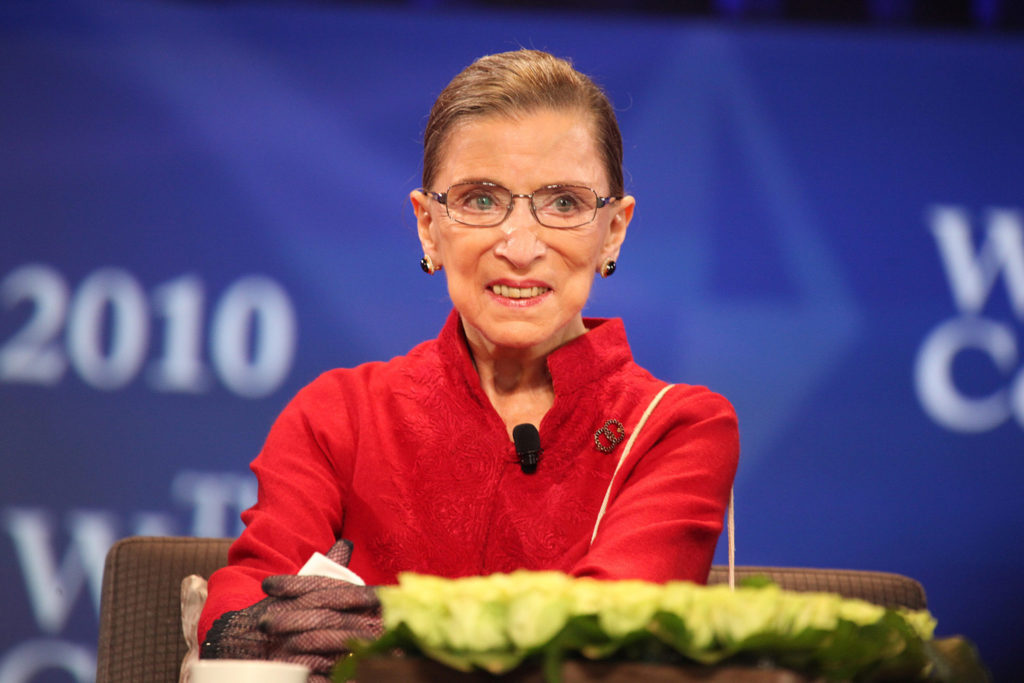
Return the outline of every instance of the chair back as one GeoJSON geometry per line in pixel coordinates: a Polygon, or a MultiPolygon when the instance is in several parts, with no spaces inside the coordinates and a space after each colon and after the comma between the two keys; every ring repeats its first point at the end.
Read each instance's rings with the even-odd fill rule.
{"type": "Polygon", "coordinates": [[[99,640],[97,654],[97,683],[177,683],[181,662],[187,650],[181,626],[180,585],[185,576],[196,574],[207,578],[217,569],[227,564],[227,555],[232,539],[169,537],[129,537],[116,542],[108,552],[105,564],[101,597],[99,640]]]}
{"type": "MultiPolygon", "coordinates": [[[[926,609],[927,605],[925,590],[921,584],[913,578],[893,573],[864,570],[801,568],[737,565],[735,570],[737,586],[746,578],[764,576],[786,590],[805,592],[826,592],[837,593],[846,598],[855,598],[886,607],[904,607],[917,610],[926,609]]],[[[728,568],[723,565],[714,565],[709,575],[708,585],[728,583],[728,568]]]]}
{"type": "MultiPolygon", "coordinates": [[[[96,683],[176,683],[186,647],[181,625],[180,584],[187,575],[196,574],[208,578],[214,571],[227,564],[227,554],[232,538],[130,537],[114,543],[106,558],[102,589],[96,683]]],[[[761,574],[788,590],[836,592],[847,598],[858,598],[882,605],[924,609],[926,605],[925,592],[920,583],[906,576],[882,572],[851,570],[736,566],[737,580],[761,574]]],[[[709,576],[709,584],[727,583],[727,567],[714,566],[709,576]]]]}

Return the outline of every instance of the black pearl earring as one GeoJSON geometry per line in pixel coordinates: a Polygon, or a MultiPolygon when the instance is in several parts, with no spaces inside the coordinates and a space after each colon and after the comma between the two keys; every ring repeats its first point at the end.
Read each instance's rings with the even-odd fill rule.
{"type": "Polygon", "coordinates": [[[424,272],[430,275],[434,274],[439,268],[435,267],[429,255],[424,255],[420,261],[420,266],[423,271],[424,272]]]}

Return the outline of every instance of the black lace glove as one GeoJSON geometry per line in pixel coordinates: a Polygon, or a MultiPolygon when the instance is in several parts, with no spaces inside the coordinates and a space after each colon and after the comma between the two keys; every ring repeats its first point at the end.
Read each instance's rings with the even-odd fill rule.
{"type": "Polygon", "coordinates": [[[348,644],[354,639],[374,639],[382,633],[379,601],[374,588],[355,585],[342,580],[316,576],[272,576],[264,580],[263,589],[275,600],[264,612],[259,622],[260,630],[270,638],[268,659],[303,664],[312,670],[311,683],[322,681],[326,683],[338,659],[349,652],[348,644]]]}
{"type": "MultiPolygon", "coordinates": [[[[317,576],[282,575],[267,577],[262,586],[269,597],[243,610],[226,613],[213,624],[202,648],[202,658],[264,659],[299,663],[311,668],[310,683],[328,683],[330,674],[337,660],[349,651],[347,645],[354,638],[375,638],[382,632],[379,601],[373,588],[355,585],[341,580],[317,576]]],[[[347,565],[353,546],[348,540],[339,540],[326,556],[340,564],[347,565]]]]}
{"type": "Polygon", "coordinates": [[[200,647],[200,659],[268,659],[270,637],[259,629],[259,620],[274,599],[268,598],[242,610],[226,612],[213,623],[200,647]]]}

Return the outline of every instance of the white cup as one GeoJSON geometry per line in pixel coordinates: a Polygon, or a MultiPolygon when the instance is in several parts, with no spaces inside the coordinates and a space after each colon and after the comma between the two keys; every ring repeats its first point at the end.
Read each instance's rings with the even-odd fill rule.
{"type": "Polygon", "coordinates": [[[198,660],[191,664],[191,683],[308,683],[309,669],[302,665],[279,662],[248,660],[198,660]]]}

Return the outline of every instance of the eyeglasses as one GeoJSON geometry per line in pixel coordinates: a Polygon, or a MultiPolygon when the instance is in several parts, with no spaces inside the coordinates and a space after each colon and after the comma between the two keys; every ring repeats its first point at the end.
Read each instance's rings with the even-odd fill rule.
{"type": "Polygon", "coordinates": [[[577,227],[591,222],[597,216],[597,210],[622,198],[617,196],[601,197],[590,187],[570,185],[549,185],[528,194],[513,193],[505,187],[489,182],[456,183],[442,193],[420,190],[424,194],[433,198],[446,207],[449,218],[465,225],[479,227],[491,227],[499,225],[508,218],[514,207],[513,201],[517,198],[529,199],[531,212],[538,223],[546,227],[562,229],[577,227]]]}

